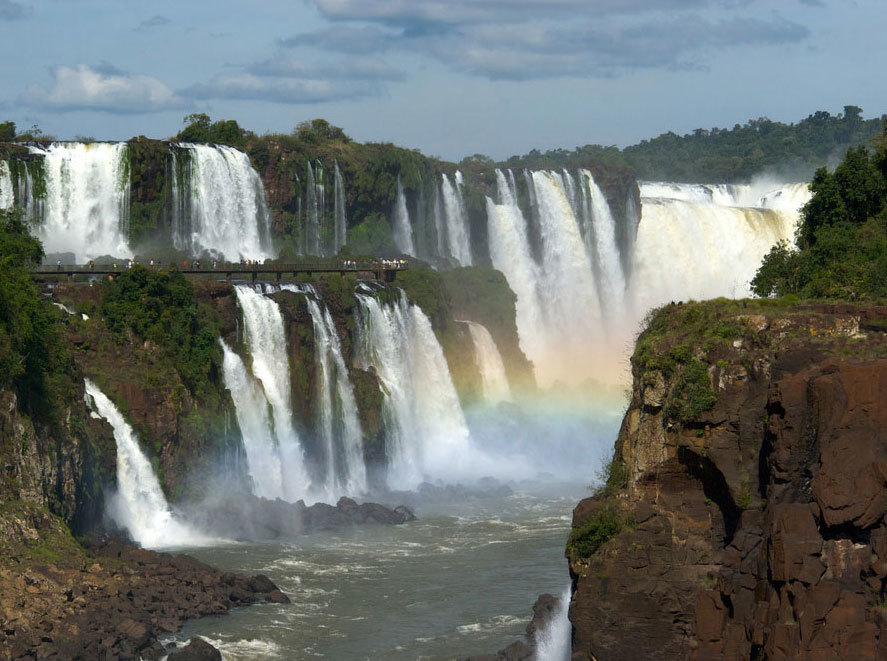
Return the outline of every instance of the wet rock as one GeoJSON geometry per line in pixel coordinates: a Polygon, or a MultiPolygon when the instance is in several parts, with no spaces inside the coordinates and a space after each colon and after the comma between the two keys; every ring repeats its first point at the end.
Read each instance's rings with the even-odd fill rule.
{"type": "Polygon", "coordinates": [[[209,643],[198,637],[193,637],[185,647],[169,654],[168,661],[222,661],[222,656],[219,650],[209,643]]]}

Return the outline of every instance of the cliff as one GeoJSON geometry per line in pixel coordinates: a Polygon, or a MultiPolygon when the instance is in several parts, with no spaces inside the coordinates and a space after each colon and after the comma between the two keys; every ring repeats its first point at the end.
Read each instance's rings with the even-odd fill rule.
{"type": "Polygon", "coordinates": [[[885,590],[887,583],[887,438],[884,433],[887,416],[887,308],[845,305],[782,307],[779,301],[729,302],[721,300],[702,304],[671,304],[652,315],[632,357],[633,389],[604,487],[576,507],[567,551],[574,588],[569,616],[574,626],[573,659],[676,659],[883,658],[887,653],[885,590]]]}

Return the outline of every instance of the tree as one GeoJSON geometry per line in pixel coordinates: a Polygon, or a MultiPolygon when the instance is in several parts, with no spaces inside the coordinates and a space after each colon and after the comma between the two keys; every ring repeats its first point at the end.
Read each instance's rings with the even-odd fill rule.
{"type": "Polygon", "coordinates": [[[187,126],[177,135],[177,140],[185,142],[209,142],[209,133],[211,122],[209,115],[202,113],[193,113],[184,117],[184,122],[187,126]]]}
{"type": "Polygon", "coordinates": [[[14,122],[10,121],[0,123],[0,142],[10,142],[14,140],[16,135],[16,126],[14,122]]]}

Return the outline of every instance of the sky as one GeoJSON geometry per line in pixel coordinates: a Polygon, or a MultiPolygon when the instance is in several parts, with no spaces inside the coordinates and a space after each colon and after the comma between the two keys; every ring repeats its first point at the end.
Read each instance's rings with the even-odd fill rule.
{"type": "Polygon", "coordinates": [[[729,127],[759,116],[791,123],[821,109],[838,114],[846,104],[862,106],[866,119],[887,113],[887,87],[881,83],[887,55],[887,3],[883,0],[250,0],[0,0],[0,121],[14,120],[21,130],[36,124],[44,133],[61,138],[127,139],[138,134],[163,139],[179,132],[188,113],[203,112],[215,119],[234,119],[255,133],[290,132],[301,121],[322,116],[357,140],[391,142],[452,161],[478,152],[499,159],[534,149],[571,148],[592,143],[622,147],[670,130],[684,134],[696,128],[729,127]]]}

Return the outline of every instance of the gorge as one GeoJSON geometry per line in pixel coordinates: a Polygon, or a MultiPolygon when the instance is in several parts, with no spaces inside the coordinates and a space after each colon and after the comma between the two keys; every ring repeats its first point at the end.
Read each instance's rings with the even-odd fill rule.
{"type": "MultiPolygon", "coordinates": [[[[567,582],[560,555],[570,522],[564,514],[600,467],[620,422],[619,392],[633,335],[648,309],[676,299],[746,296],[758,262],[775,242],[792,237],[806,186],[780,183],[730,187],[635,182],[629,173],[598,168],[539,169],[454,166],[392,149],[379,164],[358,150],[309,154],[271,142],[243,152],[231,146],[137,140],[126,143],[63,143],[15,148],[0,164],[0,206],[24,210],[33,233],[44,240],[48,260],[95,261],[267,260],[304,261],[365,255],[411,260],[392,285],[365,281],[359,274],[310,282],[226,283],[207,275],[192,282],[137,265],[119,278],[120,313],[108,305],[108,284],[48,281],[45,292],[76,315],[59,314],[67,345],[97,415],[112,425],[117,469],[106,457],[106,487],[118,490],[100,509],[144,547],[182,548],[223,568],[267,573],[297,603],[236,612],[223,623],[192,621],[184,632],[209,636],[232,658],[320,654],[347,659],[368,648],[395,658],[492,650],[520,631],[524,609],[540,591],[562,593],[567,582]],[[321,512],[342,521],[352,505],[344,497],[413,507],[420,520],[399,528],[311,529],[296,537],[291,532],[321,512]],[[137,310],[153,315],[160,306],[188,317],[172,345],[165,345],[137,310]],[[440,568],[439,598],[454,602],[445,615],[422,595],[432,568],[440,568]],[[367,595],[403,594],[384,616],[367,595]],[[196,373],[182,359],[175,342],[204,357],[196,373]],[[148,515],[126,508],[128,489],[140,492],[148,515]],[[497,573],[503,543],[515,562],[508,576],[497,573]],[[464,575],[466,566],[491,573],[488,579],[464,575]],[[310,632],[335,619],[322,636],[310,632]]],[[[23,455],[12,462],[34,478],[23,455]]],[[[75,518],[52,505],[75,528],[75,518]]],[[[544,649],[565,650],[549,640],[544,649]]]]}

